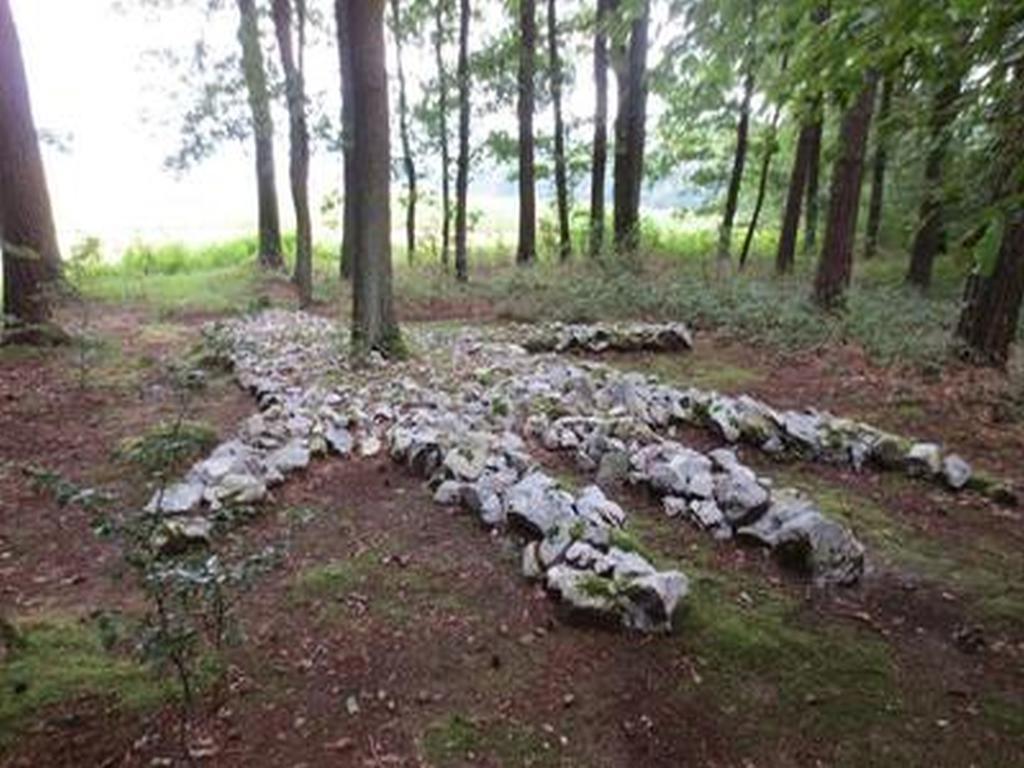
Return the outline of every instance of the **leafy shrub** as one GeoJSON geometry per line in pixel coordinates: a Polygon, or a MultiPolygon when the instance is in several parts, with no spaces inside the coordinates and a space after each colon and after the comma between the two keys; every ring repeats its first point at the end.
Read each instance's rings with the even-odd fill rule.
{"type": "Polygon", "coordinates": [[[151,476],[164,477],[174,474],[210,450],[217,442],[217,431],[205,423],[189,421],[176,422],[163,422],[140,436],[123,440],[116,452],[117,458],[137,466],[151,476]]]}

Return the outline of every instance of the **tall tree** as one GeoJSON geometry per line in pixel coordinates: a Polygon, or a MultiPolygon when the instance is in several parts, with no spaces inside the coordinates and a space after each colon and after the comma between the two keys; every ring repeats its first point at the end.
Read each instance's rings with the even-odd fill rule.
{"type": "Polygon", "coordinates": [[[444,45],[446,37],[449,0],[436,0],[434,7],[435,28],[433,37],[434,51],[438,82],[438,129],[441,158],[442,218],[442,238],[441,259],[442,265],[446,271],[449,265],[450,255],[451,204],[450,193],[450,158],[448,112],[449,101],[448,86],[448,74],[444,54],[444,45]]]}
{"type": "Polygon", "coordinates": [[[340,260],[340,275],[343,280],[351,279],[354,267],[357,227],[355,198],[359,180],[355,173],[356,163],[353,151],[354,121],[354,96],[352,92],[353,75],[351,70],[352,66],[352,49],[348,25],[346,0],[335,0],[336,29],[338,41],[339,69],[341,74],[342,106],[341,119],[342,123],[343,171],[344,191],[342,225],[342,242],[340,260]]]}
{"type": "Polygon", "coordinates": [[[258,200],[259,262],[266,268],[280,268],[284,265],[274,157],[274,132],[269,93],[260,37],[257,8],[254,0],[237,0],[239,16],[239,27],[238,36],[242,51],[242,65],[252,120],[255,154],[258,200]]]}
{"type": "Polygon", "coordinates": [[[825,236],[815,281],[814,300],[821,308],[832,309],[841,306],[852,275],[852,261],[867,141],[878,83],[878,72],[873,70],[864,75],[864,84],[843,116],[840,129],[838,153],[834,163],[825,236]]]}
{"type": "Polygon", "coordinates": [[[352,98],[353,114],[352,154],[358,186],[346,193],[354,198],[356,229],[353,256],[353,346],[360,352],[375,350],[387,355],[401,352],[401,339],[393,308],[390,228],[390,147],[388,85],[384,28],[385,0],[343,0],[343,19],[350,47],[349,92],[352,98]]]}
{"type": "Polygon", "coordinates": [[[742,96],[739,108],[736,131],[736,139],[733,162],[728,185],[722,222],[720,226],[717,257],[720,271],[724,270],[730,259],[732,233],[746,161],[748,149],[751,108],[755,88],[756,56],[756,39],[759,10],[759,0],[751,0],[749,25],[745,55],[742,96]]]}
{"type": "Polygon", "coordinates": [[[594,133],[592,151],[589,253],[592,257],[598,255],[603,250],[605,226],[605,184],[607,168],[608,140],[608,72],[609,62],[607,25],[614,0],[598,0],[594,40],[594,59],[593,63],[595,91],[594,133]]]}
{"type": "Polygon", "coordinates": [[[5,324],[5,339],[36,344],[59,338],[52,324],[50,294],[60,276],[61,262],[47,183],[36,131],[19,39],[8,0],[0,0],[0,246],[3,256],[3,314],[10,322],[5,324]]]}
{"type": "Polygon", "coordinates": [[[773,158],[778,149],[777,131],[783,103],[779,102],[776,106],[771,119],[762,156],[758,187],[755,202],[742,247],[739,260],[740,269],[744,269],[750,253],[764,203],[766,195],[769,175],[773,158]]]}
{"type": "Polygon", "coordinates": [[[819,218],[820,200],[819,190],[821,175],[822,144],[824,125],[823,117],[819,114],[817,120],[812,124],[809,137],[809,152],[806,185],[805,220],[804,239],[804,253],[812,253],[816,249],[819,218]]]}
{"type": "Polygon", "coordinates": [[[911,252],[911,259],[906,279],[908,283],[924,290],[930,286],[934,261],[942,245],[944,227],[943,214],[944,182],[944,169],[950,137],[950,129],[956,117],[961,88],[961,74],[958,67],[955,72],[948,72],[944,81],[938,88],[933,97],[929,121],[929,134],[924,173],[924,192],[920,207],[918,225],[911,252]]]}
{"type": "MultiPolygon", "coordinates": [[[[800,129],[783,212],[783,217],[776,259],[776,272],[781,275],[792,272],[794,268],[797,238],[804,198],[811,170],[812,154],[815,149],[815,141],[820,142],[820,123],[816,116],[804,118],[800,129]]],[[[817,105],[811,105],[812,114],[817,111],[817,105]]]]}
{"type": "Polygon", "coordinates": [[[406,177],[406,240],[407,258],[410,264],[415,261],[416,245],[417,173],[412,148],[410,119],[405,71],[403,59],[405,37],[406,33],[399,0],[391,0],[392,22],[392,30],[396,48],[396,61],[399,89],[399,122],[403,156],[403,166],[406,177]]]}
{"type": "Polygon", "coordinates": [[[882,216],[886,173],[888,161],[888,150],[892,102],[896,73],[894,72],[882,77],[881,98],[875,130],[875,150],[872,165],[872,182],[869,200],[865,242],[865,258],[872,258],[877,252],[882,216]]]}
{"type": "Polygon", "coordinates": [[[284,72],[290,131],[290,184],[296,219],[296,254],[294,281],[298,289],[300,307],[308,307],[312,301],[312,229],[308,188],[309,166],[309,138],[307,122],[307,106],[304,79],[304,62],[306,15],[306,0],[295,0],[295,12],[298,43],[297,57],[293,37],[293,12],[291,0],[273,0],[272,13],[284,72]]]}
{"type": "Polygon", "coordinates": [[[562,105],[563,79],[563,70],[559,48],[559,31],[555,0],[548,0],[548,32],[551,91],[554,119],[554,161],[559,234],[559,257],[563,262],[571,257],[572,249],[570,227],[569,197],[565,140],[565,129],[562,105]]]}
{"type": "Polygon", "coordinates": [[[519,176],[519,237],[516,261],[520,264],[530,264],[536,259],[536,197],[535,174],[535,141],[533,124],[535,101],[536,13],[535,0],[519,0],[519,59],[518,82],[519,176]]]}
{"type": "Polygon", "coordinates": [[[459,112],[459,128],[458,132],[459,152],[457,162],[456,201],[456,278],[463,282],[468,280],[468,194],[470,139],[470,78],[469,55],[469,33],[471,12],[470,0],[460,0],[459,56],[457,69],[459,112]]]}
{"type": "MultiPolygon", "coordinates": [[[[639,246],[640,204],[644,167],[644,157],[646,133],[646,108],[648,89],[647,59],[649,40],[650,0],[641,0],[627,7],[634,13],[629,29],[628,41],[615,46],[614,67],[618,88],[618,108],[615,124],[614,219],[616,248],[621,252],[632,252],[639,246]]],[[[613,9],[618,10],[620,6],[617,0],[613,9]]]]}
{"type": "Polygon", "coordinates": [[[992,154],[996,161],[996,177],[993,184],[994,215],[976,249],[976,265],[967,282],[956,335],[963,344],[969,358],[977,363],[1005,367],[1010,357],[1011,348],[1017,336],[1024,297],[1024,205],[1024,167],[1021,163],[1019,151],[1024,144],[1024,64],[1018,57],[1012,77],[1000,83],[999,105],[994,122],[998,138],[992,154]]]}

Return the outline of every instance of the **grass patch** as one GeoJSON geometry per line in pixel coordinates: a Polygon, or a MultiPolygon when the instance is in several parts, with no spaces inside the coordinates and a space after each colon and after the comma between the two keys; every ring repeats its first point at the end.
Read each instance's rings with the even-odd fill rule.
{"type": "Polygon", "coordinates": [[[293,583],[293,595],[302,598],[321,598],[342,596],[366,585],[370,577],[383,568],[375,554],[367,552],[344,560],[335,560],[328,563],[307,568],[298,574],[293,583]]]}
{"type": "Polygon", "coordinates": [[[83,279],[82,292],[90,300],[108,303],[147,305],[163,317],[170,317],[180,313],[197,312],[219,313],[244,310],[260,293],[262,276],[254,265],[243,264],[219,269],[149,274],[140,274],[124,271],[106,271],[89,275],[83,279]]]}
{"type": "Polygon", "coordinates": [[[699,351],[681,354],[656,354],[612,356],[608,361],[624,370],[657,376],[660,380],[686,386],[695,386],[699,388],[723,391],[734,391],[741,390],[754,382],[760,381],[764,377],[761,372],[724,361],[702,359],[699,351]]]}
{"type": "Polygon", "coordinates": [[[6,748],[21,729],[37,714],[45,709],[88,696],[114,698],[120,706],[131,711],[155,705],[173,695],[173,688],[157,680],[144,665],[106,650],[102,634],[94,624],[56,619],[22,625],[18,628],[22,644],[0,667],[0,748],[6,748]]]}
{"type": "Polygon", "coordinates": [[[369,550],[345,559],[339,559],[305,569],[296,576],[291,587],[291,595],[294,600],[339,600],[355,592],[370,599],[370,610],[397,624],[404,624],[414,619],[419,612],[439,609],[468,615],[475,610],[458,592],[463,586],[452,584],[444,575],[425,563],[408,563],[403,566],[394,561],[387,561],[377,552],[369,550]]]}
{"type": "Polygon", "coordinates": [[[523,724],[512,722],[478,722],[459,714],[453,714],[427,728],[422,740],[425,757],[430,764],[441,768],[466,765],[495,764],[511,768],[525,767],[540,768],[558,765],[558,750],[533,729],[523,724]]]}
{"type": "Polygon", "coordinates": [[[651,553],[645,546],[638,536],[631,531],[619,528],[612,528],[610,531],[610,543],[612,547],[615,547],[625,552],[632,552],[642,556],[646,559],[652,559],[651,553]]]}

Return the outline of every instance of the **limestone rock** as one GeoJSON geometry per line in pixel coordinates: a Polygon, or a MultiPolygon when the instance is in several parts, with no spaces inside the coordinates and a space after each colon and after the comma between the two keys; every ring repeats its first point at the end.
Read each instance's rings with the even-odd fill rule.
{"type": "Polygon", "coordinates": [[[783,564],[812,575],[816,583],[825,584],[852,585],[860,579],[864,565],[864,548],[846,528],[822,515],[810,501],[792,492],[781,493],[765,514],[755,523],[737,530],[737,535],[767,545],[783,564]]]}
{"type": "Polygon", "coordinates": [[[960,490],[964,488],[970,483],[973,473],[971,466],[957,454],[950,454],[943,459],[942,466],[942,476],[946,483],[951,489],[960,490]]]}

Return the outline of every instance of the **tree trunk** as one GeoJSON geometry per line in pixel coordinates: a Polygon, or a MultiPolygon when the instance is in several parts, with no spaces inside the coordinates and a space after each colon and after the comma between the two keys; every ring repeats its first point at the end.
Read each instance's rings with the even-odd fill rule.
{"type": "Polygon", "coordinates": [[[355,159],[353,155],[354,116],[353,107],[350,36],[348,29],[347,12],[345,0],[335,0],[335,11],[338,42],[339,65],[342,87],[342,138],[344,190],[342,224],[342,241],[340,259],[340,276],[343,281],[352,278],[354,261],[355,237],[357,228],[355,203],[354,202],[358,181],[355,175],[355,159]]]}
{"type": "Polygon", "coordinates": [[[516,261],[520,264],[530,264],[536,259],[536,202],[533,118],[535,106],[535,71],[536,15],[535,0],[520,0],[519,37],[518,106],[519,150],[519,237],[516,261]]]}
{"type": "Polygon", "coordinates": [[[1010,358],[1011,348],[1017,336],[1024,293],[1024,208],[1018,202],[1024,195],[1024,177],[1019,168],[1019,149],[1024,143],[1024,64],[1018,63],[1006,99],[995,126],[1001,137],[994,153],[997,160],[993,197],[1002,212],[1002,229],[998,253],[993,264],[979,264],[968,279],[956,336],[965,345],[968,356],[974,363],[1005,367],[1010,358]]]}
{"type": "Polygon", "coordinates": [[[390,228],[390,149],[388,91],[384,29],[385,0],[344,0],[346,27],[351,45],[351,76],[350,91],[353,98],[353,155],[358,188],[352,191],[356,210],[356,229],[353,266],[353,345],[358,354],[376,350],[386,355],[400,354],[401,340],[393,309],[390,228]]]}
{"type": "Polygon", "coordinates": [[[259,262],[264,268],[281,269],[284,265],[274,158],[274,130],[258,24],[258,16],[254,0],[237,0],[240,21],[238,36],[242,51],[242,64],[250,108],[254,138],[258,202],[259,262]]]}
{"type": "Polygon", "coordinates": [[[717,254],[718,270],[720,274],[724,274],[731,259],[731,239],[745,167],[748,149],[751,106],[755,85],[756,53],[756,42],[759,0],[751,0],[749,25],[745,56],[745,70],[743,92],[736,132],[736,143],[733,163],[728,186],[723,217],[719,232],[719,240],[717,254]]]}
{"type": "Polygon", "coordinates": [[[399,107],[400,133],[403,155],[403,167],[406,175],[407,185],[406,220],[406,238],[407,260],[410,265],[415,262],[416,250],[416,217],[417,195],[417,177],[415,163],[412,152],[407,90],[403,59],[404,35],[399,0],[391,0],[394,36],[396,48],[396,60],[399,89],[399,107]]]}
{"type": "Polygon", "coordinates": [[[609,13],[612,7],[612,0],[598,0],[594,49],[595,112],[592,163],[589,252],[592,257],[600,254],[604,244],[605,220],[605,185],[607,166],[608,140],[607,122],[608,118],[608,69],[609,63],[607,26],[609,13]]]}
{"type": "MultiPolygon", "coordinates": [[[[808,154],[806,178],[805,228],[804,237],[804,253],[809,254],[814,252],[816,245],[820,203],[819,191],[824,117],[824,105],[820,94],[815,97],[813,113],[815,118],[811,125],[808,137],[808,154]]],[[[812,9],[812,20],[819,25],[824,25],[830,17],[831,0],[826,1],[812,9]]]]}
{"type": "Polygon", "coordinates": [[[290,184],[296,219],[296,255],[294,280],[298,289],[300,308],[306,308],[312,303],[312,228],[308,194],[309,158],[309,142],[304,81],[305,0],[296,0],[299,51],[297,61],[293,44],[291,0],[273,0],[272,8],[274,22],[285,78],[290,130],[290,184]]]}
{"type": "Polygon", "coordinates": [[[839,138],[840,148],[834,164],[830,193],[828,216],[823,247],[818,266],[814,292],[814,300],[821,308],[832,309],[841,306],[852,276],[852,261],[867,141],[870,127],[878,79],[877,72],[871,71],[865,77],[865,85],[843,117],[839,138]]]}
{"type": "Polygon", "coordinates": [[[876,255],[882,217],[885,179],[887,164],[888,137],[892,98],[896,74],[890,74],[883,79],[882,85],[880,109],[875,131],[875,152],[873,164],[871,193],[870,193],[866,231],[865,258],[871,258],[876,255]]]}
{"type": "Polygon", "coordinates": [[[780,275],[791,273],[794,269],[797,237],[805,192],[809,175],[812,147],[816,128],[814,122],[805,122],[800,129],[785,205],[776,260],[776,273],[780,275]]]}
{"type": "Polygon", "coordinates": [[[639,246],[640,216],[639,212],[643,177],[646,130],[646,110],[648,79],[647,60],[650,8],[649,0],[643,0],[639,9],[639,14],[632,22],[627,50],[618,49],[614,67],[619,90],[618,111],[615,124],[614,211],[616,248],[621,253],[634,252],[639,246]]]}
{"type": "Polygon", "coordinates": [[[34,121],[19,39],[8,0],[0,0],[0,244],[3,254],[3,317],[12,321],[5,334],[6,340],[33,343],[59,340],[61,336],[52,325],[50,299],[61,273],[60,256],[48,189],[34,121]]]}
{"type": "Polygon", "coordinates": [[[448,77],[444,59],[444,47],[446,20],[445,15],[448,0],[436,0],[435,5],[435,27],[434,50],[438,75],[438,85],[439,95],[438,100],[441,159],[442,213],[442,239],[441,262],[446,272],[450,261],[450,238],[451,216],[450,183],[450,158],[448,116],[448,77]]]}
{"type": "Polygon", "coordinates": [[[912,247],[910,264],[906,280],[910,284],[925,290],[930,286],[934,261],[942,245],[944,228],[943,217],[943,171],[946,153],[950,139],[949,130],[956,116],[956,108],[960,94],[961,82],[958,75],[940,87],[934,98],[930,119],[929,144],[925,166],[923,199],[920,206],[918,227],[912,247]]]}
{"type": "Polygon", "coordinates": [[[806,188],[806,202],[804,244],[804,252],[809,254],[815,251],[819,218],[820,200],[819,191],[822,148],[823,118],[819,117],[811,126],[809,155],[806,188]]]}
{"type": "Polygon", "coordinates": [[[717,257],[720,271],[723,271],[730,260],[731,242],[732,232],[746,160],[748,145],[751,104],[755,82],[752,62],[745,78],[743,93],[736,133],[736,144],[733,163],[727,193],[723,218],[720,228],[717,257]]]}
{"type": "MultiPolygon", "coordinates": [[[[743,244],[739,261],[740,270],[745,268],[759,221],[766,193],[768,178],[772,161],[778,147],[776,133],[781,111],[781,102],[775,108],[770,125],[770,130],[761,164],[758,189],[754,207],[743,244]]],[[[786,67],[784,62],[783,71],[786,67]]]]}
{"type": "Polygon", "coordinates": [[[470,86],[469,53],[470,0],[460,0],[460,23],[458,73],[459,123],[459,152],[457,164],[456,197],[456,274],[458,281],[468,281],[468,209],[468,195],[470,136],[470,86]]]}
{"type": "Polygon", "coordinates": [[[572,250],[570,226],[569,198],[565,143],[565,130],[562,106],[563,73],[559,50],[559,34],[555,0],[548,0],[548,28],[551,80],[551,89],[554,118],[554,158],[559,234],[559,256],[561,261],[567,261],[571,256],[572,250]]]}

